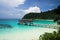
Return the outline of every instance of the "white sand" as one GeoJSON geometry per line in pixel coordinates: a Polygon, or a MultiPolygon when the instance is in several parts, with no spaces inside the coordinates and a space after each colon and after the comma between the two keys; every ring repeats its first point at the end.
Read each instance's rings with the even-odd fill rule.
{"type": "Polygon", "coordinates": [[[49,32],[58,31],[56,29],[52,29],[44,28],[34,28],[32,29],[33,28],[29,29],[20,31],[22,30],[20,29],[17,30],[17,29],[11,32],[9,32],[5,34],[0,34],[0,40],[38,40],[40,35],[46,33],[44,32],[49,32]]]}

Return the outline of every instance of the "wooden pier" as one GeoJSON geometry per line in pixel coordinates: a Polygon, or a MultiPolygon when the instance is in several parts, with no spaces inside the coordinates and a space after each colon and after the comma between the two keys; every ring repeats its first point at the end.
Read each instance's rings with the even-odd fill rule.
{"type": "Polygon", "coordinates": [[[58,29],[60,26],[60,25],[50,24],[34,24],[30,26],[34,26],[46,28],[58,29]]]}
{"type": "Polygon", "coordinates": [[[60,26],[60,25],[54,24],[34,24],[32,19],[22,19],[21,21],[20,19],[18,24],[28,25],[31,26],[42,27],[49,28],[58,29],[60,26]]]}
{"type": "Polygon", "coordinates": [[[23,24],[27,25],[29,22],[29,25],[33,23],[31,22],[34,20],[30,19],[21,19],[23,20],[19,20],[19,24],[23,24]]]}

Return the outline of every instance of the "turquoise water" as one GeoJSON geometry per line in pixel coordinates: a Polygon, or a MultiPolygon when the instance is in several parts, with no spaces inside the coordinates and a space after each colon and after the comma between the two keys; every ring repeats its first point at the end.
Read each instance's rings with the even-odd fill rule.
{"type": "MultiPolygon", "coordinates": [[[[12,26],[12,28],[0,28],[0,40],[30,40],[35,39],[33,40],[38,40],[39,36],[45,32],[51,32],[56,31],[56,29],[52,29],[43,27],[39,26],[41,27],[34,26],[22,25],[17,25],[18,21],[18,19],[7,19],[3,20],[0,20],[0,24],[7,24],[12,26]]],[[[38,24],[56,24],[52,21],[46,20],[34,20],[33,23],[38,24]]]]}
{"type": "Polygon", "coordinates": [[[34,20],[33,22],[37,24],[54,24],[53,20],[34,20]]]}

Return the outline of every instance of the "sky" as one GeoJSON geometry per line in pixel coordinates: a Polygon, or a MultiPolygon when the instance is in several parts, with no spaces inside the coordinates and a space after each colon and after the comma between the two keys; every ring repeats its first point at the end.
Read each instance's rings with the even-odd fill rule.
{"type": "Polygon", "coordinates": [[[30,13],[31,12],[40,13],[42,10],[42,12],[54,9],[55,8],[59,5],[60,5],[60,0],[0,0],[0,19],[6,19],[4,18],[9,19],[17,19],[21,18],[26,14],[30,13]]]}

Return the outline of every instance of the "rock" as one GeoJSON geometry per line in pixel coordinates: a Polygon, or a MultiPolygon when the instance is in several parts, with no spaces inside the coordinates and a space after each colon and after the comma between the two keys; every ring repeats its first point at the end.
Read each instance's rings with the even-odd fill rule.
{"type": "Polygon", "coordinates": [[[25,25],[28,25],[26,22],[25,25]]]}
{"type": "Polygon", "coordinates": [[[12,26],[7,24],[0,24],[0,28],[12,28],[12,26]]]}
{"type": "Polygon", "coordinates": [[[16,23],[19,25],[20,25],[20,23],[16,23]]]}

